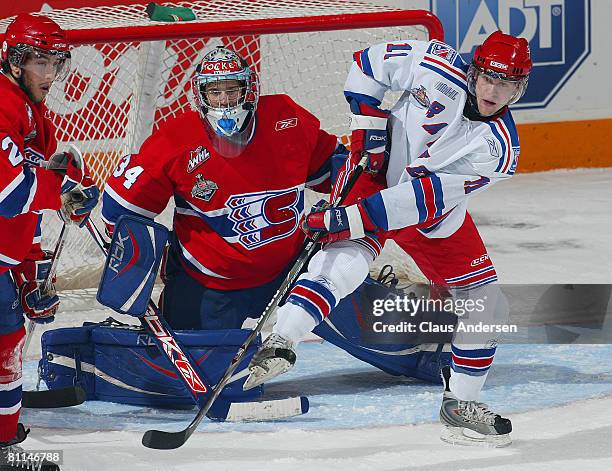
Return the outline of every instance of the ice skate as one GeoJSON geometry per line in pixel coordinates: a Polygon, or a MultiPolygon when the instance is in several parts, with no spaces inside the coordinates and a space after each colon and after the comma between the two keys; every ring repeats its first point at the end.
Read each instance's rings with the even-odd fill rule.
{"type": "Polygon", "coordinates": [[[250,374],[243,386],[244,391],[250,389],[270,380],[275,377],[286,372],[292,368],[296,360],[296,356],[291,342],[278,334],[272,333],[264,342],[260,348],[253,357],[249,365],[250,374]]]}
{"type": "Polygon", "coordinates": [[[475,401],[459,401],[449,389],[450,367],[442,368],[442,377],[444,385],[444,392],[440,415],[440,420],[444,427],[441,437],[443,441],[453,444],[492,447],[504,447],[511,444],[510,433],[512,429],[511,421],[491,411],[486,404],[475,401]]]}
{"type": "Polygon", "coordinates": [[[18,424],[18,429],[17,436],[11,441],[4,443],[0,443],[0,471],[19,470],[42,471],[60,471],[59,465],[43,459],[39,460],[34,459],[35,455],[30,457],[29,452],[18,445],[25,440],[29,432],[22,424],[18,424]]]}

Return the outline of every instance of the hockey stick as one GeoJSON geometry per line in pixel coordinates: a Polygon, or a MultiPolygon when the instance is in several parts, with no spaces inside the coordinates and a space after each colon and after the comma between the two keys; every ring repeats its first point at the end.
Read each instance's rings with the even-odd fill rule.
{"type": "MultiPolygon", "coordinates": [[[[52,287],[52,281],[56,273],[59,261],[59,258],[64,248],[69,228],[68,224],[64,223],[61,230],[56,244],[49,271],[42,285],[43,292],[48,292],[52,287]]],[[[27,352],[29,346],[33,336],[37,324],[33,320],[29,320],[26,333],[23,349],[23,353],[27,352]]]]}
{"type": "MultiPolygon", "coordinates": [[[[143,437],[142,442],[144,446],[156,449],[173,449],[178,448],[186,442],[196,429],[226,384],[241,361],[246,351],[252,342],[259,333],[280,302],[285,298],[295,281],[309,261],[319,248],[317,242],[320,237],[318,233],[311,239],[307,239],[297,260],[289,272],[286,278],[279,288],[258,320],[253,330],[236,353],[224,375],[214,388],[211,395],[192,421],[188,427],[178,432],[168,432],[156,430],[148,430],[143,437]]],[[[333,206],[341,206],[361,174],[367,162],[367,154],[364,155],[340,193],[333,206]]]]}
{"type": "MultiPolygon", "coordinates": [[[[171,363],[193,398],[196,405],[201,408],[205,405],[212,389],[205,380],[203,380],[194,365],[196,364],[188,353],[185,353],[177,341],[174,333],[163,317],[159,314],[159,310],[153,300],[149,300],[145,315],[139,319],[146,333],[151,337],[158,348],[171,363]]],[[[275,400],[258,402],[230,403],[225,401],[211,413],[210,418],[217,421],[266,420],[285,418],[303,414],[307,412],[309,405],[306,397],[296,397],[280,400],[275,400]]],[[[94,240],[103,253],[107,255],[109,245],[95,225],[88,219],[86,226],[94,240]]]]}
{"type": "MultiPolygon", "coordinates": [[[[22,408],[55,408],[73,406],[78,405],[84,402],[86,394],[84,390],[78,386],[73,386],[54,390],[44,391],[23,391],[22,396],[22,408]]],[[[64,222],[56,244],[49,272],[42,286],[43,292],[49,292],[52,288],[52,281],[57,271],[59,260],[65,246],[70,226],[64,222]]],[[[23,355],[27,351],[33,337],[36,326],[36,322],[29,320],[23,350],[23,355]]]]}

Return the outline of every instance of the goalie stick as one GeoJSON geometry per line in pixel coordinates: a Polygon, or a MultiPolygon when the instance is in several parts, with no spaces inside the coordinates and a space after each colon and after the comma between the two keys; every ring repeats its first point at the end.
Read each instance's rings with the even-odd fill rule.
{"type": "MultiPolygon", "coordinates": [[[[283,282],[258,320],[253,330],[236,353],[224,375],[213,390],[211,395],[187,428],[177,432],[168,432],[156,430],[148,430],[143,437],[142,442],[145,447],[156,449],[176,449],[183,445],[194,432],[226,384],[241,361],[246,351],[252,342],[259,333],[280,302],[285,298],[293,284],[304,268],[318,249],[317,241],[321,237],[318,233],[311,239],[307,239],[299,256],[283,282]]],[[[342,189],[333,205],[338,206],[343,203],[367,164],[367,155],[365,152],[345,185],[342,189]]]]}
{"type": "MultiPolygon", "coordinates": [[[[81,404],[85,401],[86,395],[85,391],[79,386],[73,386],[59,389],[44,391],[23,391],[21,407],[26,408],[57,408],[75,406],[81,404]]],[[[63,251],[69,230],[69,225],[64,222],[57,241],[48,275],[43,284],[42,290],[49,291],[52,287],[52,281],[57,271],[60,256],[63,251]]],[[[24,345],[22,352],[25,355],[31,342],[36,326],[35,321],[29,320],[24,345]]]]}
{"type": "MultiPolygon", "coordinates": [[[[212,389],[201,377],[194,366],[195,362],[183,351],[180,345],[176,340],[174,333],[163,317],[159,315],[159,310],[153,300],[149,300],[145,315],[139,319],[145,331],[154,341],[160,352],[164,354],[173,366],[196,403],[201,409],[212,389]]],[[[276,400],[256,402],[232,403],[226,401],[219,402],[219,406],[209,413],[209,419],[217,421],[248,421],[281,419],[303,414],[308,411],[309,403],[305,396],[276,400]]],[[[87,229],[102,252],[107,255],[109,245],[95,225],[89,219],[86,224],[87,229]]]]}

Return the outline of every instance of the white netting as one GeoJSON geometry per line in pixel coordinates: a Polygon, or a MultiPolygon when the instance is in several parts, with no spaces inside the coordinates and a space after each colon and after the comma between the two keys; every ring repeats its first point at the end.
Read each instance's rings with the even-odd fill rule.
{"type": "MultiPolygon", "coordinates": [[[[263,34],[260,25],[255,36],[245,25],[242,36],[222,37],[199,37],[138,42],[127,27],[145,26],[163,38],[166,25],[150,22],[144,15],[144,5],[56,10],[48,15],[70,31],[88,28],[93,41],[106,28],[115,28],[112,42],[86,44],[73,48],[72,71],[63,83],[55,83],[46,102],[58,131],[59,149],[73,142],[81,148],[96,180],[101,186],[119,157],[137,150],[144,139],[167,119],[180,113],[189,106],[189,81],[196,63],[213,47],[222,43],[236,50],[259,72],[263,94],[286,93],[320,119],[324,129],[339,136],[346,136],[348,108],[342,92],[353,52],[383,41],[412,38],[426,39],[429,33],[421,26],[400,27],[350,28],[350,17],[325,19],[324,15],[347,13],[372,13],[372,17],[393,9],[351,1],[228,1],[178,2],[182,6],[190,6],[199,17],[211,22],[226,22],[228,31],[235,29],[235,20],[279,19],[321,16],[319,31],[282,34],[263,34]]],[[[69,289],[91,287],[97,285],[102,259],[85,231],[72,230],[58,271],[60,288],[69,289]]],[[[43,227],[43,246],[52,247],[59,233],[60,224],[55,214],[46,214],[43,227]]],[[[169,223],[171,214],[168,210],[162,222],[169,223]]],[[[97,209],[93,220],[101,226],[97,209]]],[[[8,20],[0,22],[0,31],[4,30],[8,20]]],[[[312,28],[296,25],[298,31],[312,28]]],[[[79,36],[79,43],[88,42],[79,36]]],[[[193,22],[184,26],[193,28],[193,22]]]]}

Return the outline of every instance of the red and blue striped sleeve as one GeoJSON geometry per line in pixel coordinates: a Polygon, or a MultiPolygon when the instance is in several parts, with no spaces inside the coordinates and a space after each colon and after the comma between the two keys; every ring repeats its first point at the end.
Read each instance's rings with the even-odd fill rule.
{"type": "Polygon", "coordinates": [[[394,230],[426,223],[439,223],[451,211],[475,192],[488,187],[497,180],[481,176],[432,173],[425,176],[401,183],[393,187],[385,189],[363,200],[363,205],[374,223],[385,230],[394,230]]]}
{"type": "Polygon", "coordinates": [[[12,123],[4,114],[0,114],[0,216],[10,218],[33,211],[45,209],[59,209],[61,205],[60,194],[62,179],[61,175],[45,169],[30,166],[26,162],[24,154],[23,137],[19,131],[19,120],[17,116],[12,123]]]}

